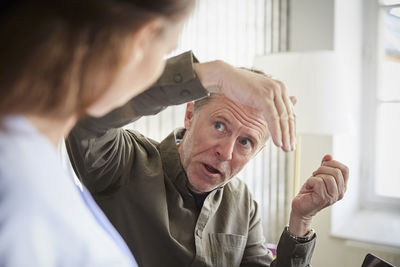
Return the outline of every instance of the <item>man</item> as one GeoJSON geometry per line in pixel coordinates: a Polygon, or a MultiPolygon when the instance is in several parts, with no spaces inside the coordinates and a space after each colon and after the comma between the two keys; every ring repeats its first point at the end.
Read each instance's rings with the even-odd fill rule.
{"type": "MultiPolygon", "coordinates": [[[[100,119],[87,118],[79,123],[67,140],[68,151],[77,174],[92,193],[95,199],[128,244],[140,266],[270,266],[305,266],[309,264],[315,241],[315,235],[311,228],[311,219],[319,210],[343,197],[348,174],[347,167],[326,156],[321,167],[307,181],[294,201],[288,228],[284,230],[278,248],[277,260],[272,263],[271,253],[265,248],[258,208],[244,183],[234,177],[263,147],[269,136],[266,117],[263,111],[233,101],[224,95],[214,94],[197,102],[188,104],[185,119],[185,129],[177,130],[160,143],[150,140],[136,132],[124,130],[119,127],[153,110],[159,110],[166,104],[172,104],[169,94],[159,95],[166,90],[175,92],[179,87],[169,86],[164,82],[163,90],[155,88],[136,98],[125,106],[100,119]]],[[[190,86],[179,91],[188,94],[195,89],[190,86]]],[[[164,75],[161,81],[166,81],[168,75],[164,75]]]]}

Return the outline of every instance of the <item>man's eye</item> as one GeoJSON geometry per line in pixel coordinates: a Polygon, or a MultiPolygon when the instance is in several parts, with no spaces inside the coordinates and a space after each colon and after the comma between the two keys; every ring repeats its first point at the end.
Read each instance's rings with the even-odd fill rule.
{"type": "Polygon", "coordinates": [[[248,139],[241,139],[239,142],[244,146],[250,146],[251,145],[251,141],[248,139]]]}
{"type": "Polygon", "coordinates": [[[216,130],[221,132],[225,130],[225,126],[220,122],[216,122],[214,125],[214,126],[216,130]]]}

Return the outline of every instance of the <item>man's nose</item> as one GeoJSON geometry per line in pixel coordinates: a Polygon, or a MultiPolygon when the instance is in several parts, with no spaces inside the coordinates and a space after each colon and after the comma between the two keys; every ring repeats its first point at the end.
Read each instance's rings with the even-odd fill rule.
{"type": "Polygon", "coordinates": [[[216,154],[219,160],[224,161],[228,161],[232,159],[232,157],[235,145],[236,139],[232,138],[228,138],[224,140],[219,142],[216,148],[216,154]]]}

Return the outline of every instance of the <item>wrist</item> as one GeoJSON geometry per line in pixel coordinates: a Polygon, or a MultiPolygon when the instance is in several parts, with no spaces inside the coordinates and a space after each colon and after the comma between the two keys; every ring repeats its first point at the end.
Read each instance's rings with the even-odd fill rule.
{"type": "Polygon", "coordinates": [[[307,233],[307,234],[302,236],[298,236],[290,232],[289,227],[290,226],[286,226],[285,228],[285,232],[293,239],[300,243],[303,243],[308,242],[314,238],[315,237],[315,233],[314,229],[310,229],[307,233]]]}
{"type": "Polygon", "coordinates": [[[221,77],[223,77],[223,73],[225,69],[227,64],[220,60],[213,61],[202,63],[196,63],[193,65],[197,76],[204,88],[210,93],[222,93],[222,82],[221,77]]]}
{"type": "Polygon", "coordinates": [[[308,234],[312,229],[311,227],[312,221],[312,217],[310,216],[300,216],[295,213],[292,211],[290,215],[288,230],[288,231],[294,235],[299,236],[304,236],[308,234]]]}

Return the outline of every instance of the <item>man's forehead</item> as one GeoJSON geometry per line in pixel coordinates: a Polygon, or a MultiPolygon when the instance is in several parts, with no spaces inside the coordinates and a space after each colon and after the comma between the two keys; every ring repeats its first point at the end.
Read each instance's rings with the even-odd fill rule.
{"type": "Polygon", "coordinates": [[[203,105],[207,106],[208,113],[224,113],[222,112],[232,113],[236,116],[238,116],[237,120],[243,120],[260,124],[267,124],[261,112],[249,106],[238,103],[233,101],[227,97],[223,95],[217,95],[213,97],[203,105]]]}
{"type": "Polygon", "coordinates": [[[225,122],[236,126],[243,126],[250,131],[249,134],[252,133],[257,135],[261,138],[267,140],[269,136],[268,128],[267,127],[267,123],[264,118],[260,112],[251,107],[239,104],[231,100],[223,95],[217,95],[205,104],[207,112],[203,115],[209,116],[212,118],[216,117],[225,120],[225,122]]]}
{"type": "Polygon", "coordinates": [[[204,101],[204,106],[208,106],[212,109],[215,109],[223,105],[228,105],[242,111],[242,112],[251,115],[259,116],[263,115],[257,110],[249,106],[241,104],[232,100],[223,94],[221,94],[213,93],[212,95],[195,102],[200,102],[204,101]]]}

